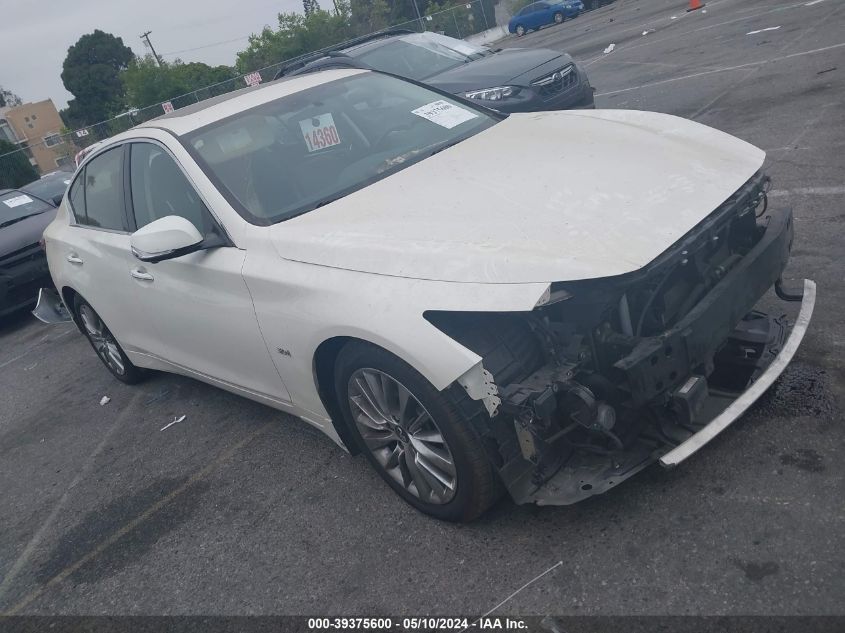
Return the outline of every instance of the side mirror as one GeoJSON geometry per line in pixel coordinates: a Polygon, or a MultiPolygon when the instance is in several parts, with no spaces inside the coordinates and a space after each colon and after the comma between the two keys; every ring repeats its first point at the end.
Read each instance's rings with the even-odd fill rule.
{"type": "Polygon", "coordinates": [[[177,216],[166,216],[150,223],[133,233],[130,237],[131,250],[138,259],[145,262],[153,263],[177,257],[204,249],[204,239],[196,227],[187,219],[177,216]]]}

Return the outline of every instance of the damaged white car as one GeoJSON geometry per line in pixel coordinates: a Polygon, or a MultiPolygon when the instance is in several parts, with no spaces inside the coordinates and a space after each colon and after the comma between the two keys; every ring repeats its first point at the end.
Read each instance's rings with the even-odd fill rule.
{"type": "Polygon", "coordinates": [[[363,452],[388,484],[411,505],[442,520],[470,520],[485,511],[505,489],[517,503],[568,504],[604,492],[656,460],[669,467],[682,461],[737,418],[783,372],[807,329],[816,294],[812,281],[791,292],[780,283],[793,239],[792,212],[767,208],[763,151],[717,130],[668,115],[630,111],[580,111],[503,115],[413,82],[365,70],[329,70],[232,93],[179,110],[110,139],[84,160],[45,239],[50,270],[60,297],[44,291],[36,314],[49,321],[61,318],[62,301],[110,371],[122,382],[137,382],[148,368],[191,376],[304,418],[353,453],[363,452]],[[804,301],[795,326],[753,309],[773,284],[782,299],[804,301]]]}

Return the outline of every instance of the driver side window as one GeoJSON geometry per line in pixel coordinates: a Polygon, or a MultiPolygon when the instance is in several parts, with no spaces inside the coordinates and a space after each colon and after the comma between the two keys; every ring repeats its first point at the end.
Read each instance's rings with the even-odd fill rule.
{"type": "Polygon", "coordinates": [[[213,227],[213,222],[207,208],[171,156],[160,147],[151,143],[132,143],[131,147],[130,166],[130,182],[132,206],[138,230],[153,221],[171,215],[182,217],[190,221],[202,235],[207,235],[213,227]]]}

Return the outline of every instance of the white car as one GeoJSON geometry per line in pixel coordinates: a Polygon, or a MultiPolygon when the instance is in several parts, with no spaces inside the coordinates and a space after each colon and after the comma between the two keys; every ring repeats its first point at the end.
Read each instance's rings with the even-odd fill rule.
{"type": "MultiPolygon", "coordinates": [[[[442,520],[468,520],[480,515],[506,490],[517,503],[568,504],[607,490],[656,460],[675,466],[738,417],[780,374],[800,343],[813,309],[815,285],[805,280],[802,292],[790,293],[780,283],[793,238],[791,212],[767,209],[762,151],[727,134],[670,115],[610,110],[503,115],[416,83],[365,70],[328,70],[239,91],[184,108],[114,137],[85,159],[45,237],[49,268],[62,300],[113,376],[133,384],[150,368],[188,375],[303,418],[351,452],[363,452],[390,486],[411,505],[442,520]],[[804,301],[795,327],[752,309],[774,283],[781,298],[804,301]]],[[[36,314],[55,320],[62,307],[45,292],[36,314]]]]}

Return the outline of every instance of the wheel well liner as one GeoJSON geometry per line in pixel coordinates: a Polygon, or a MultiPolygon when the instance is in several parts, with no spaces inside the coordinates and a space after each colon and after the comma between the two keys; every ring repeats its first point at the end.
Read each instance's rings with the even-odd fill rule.
{"type": "Polygon", "coordinates": [[[345,421],[334,387],[334,374],[336,361],[341,349],[351,341],[370,342],[352,337],[338,336],[323,341],[317,348],[314,354],[313,365],[313,371],[315,382],[319,396],[326,410],[329,414],[333,427],[351,455],[359,454],[360,450],[345,421]]]}
{"type": "Polygon", "coordinates": [[[76,296],[82,296],[72,288],[68,286],[63,286],[61,289],[61,296],[71,315],[71,318],[80,331],[84,334],[81,324],[79,323],[74,310],[74,300],[76,296]]]}

